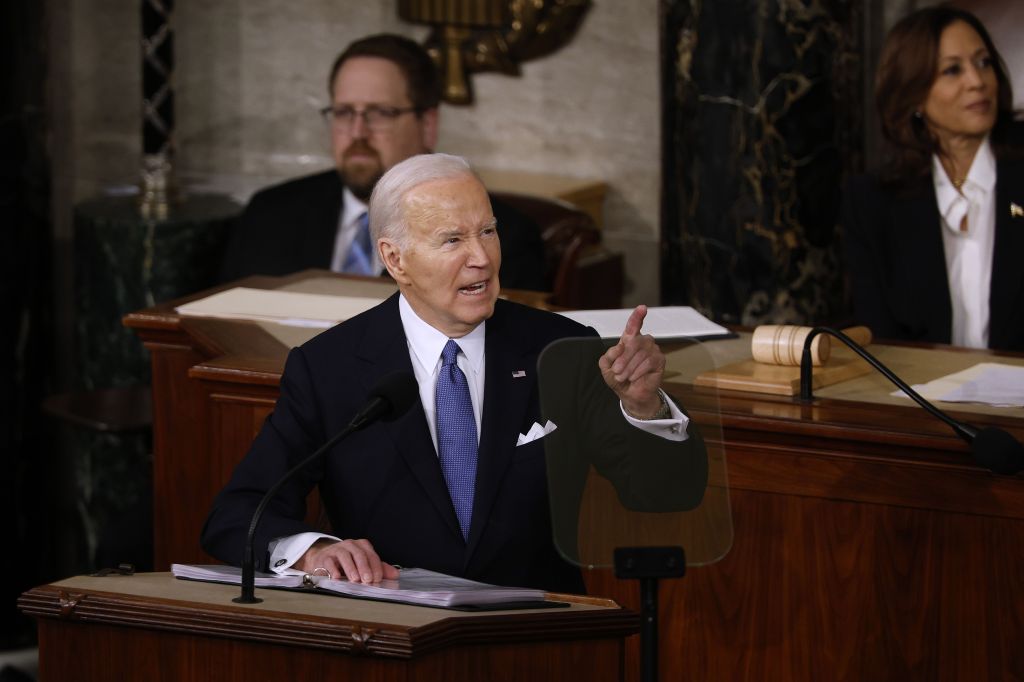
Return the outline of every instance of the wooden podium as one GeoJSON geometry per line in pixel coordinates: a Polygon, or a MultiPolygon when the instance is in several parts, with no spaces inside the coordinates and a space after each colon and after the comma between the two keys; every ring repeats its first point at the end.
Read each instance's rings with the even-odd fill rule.
{"type": "Polygon", "coordinates": [[[639,616],[604,599],[574,598],[569,607],[523,611],[464,612],[284,591],[260,590],[261,605],[233,605],[238,587],[177,580],[167,572],[129,576],[79,577],[32,589],[18,600],[23,611],[38,618],[40,681],[177,680],[220,682],[259,680],[302,680],[306,682],[345,680],[403,681],[407,680],[488,681],[553,680],[623,680],[624,671],[624,638],[638,631],[639,616]]]}
{"type": "MultiPolygon", "coordinates": [[[[725,442],[734,530],[733,548],[719,564],[691,569],[683,580],[663,581],[659,591],[659,666],[664,680],[807,679],[1024,679],[1024,657],[1018,655],[1024,624],[1024,477],[998,477],[976,466],[962,441],[916,405],[888,395],[892,387],[875,373],[818,391],[814,403],[802,404],[796,398],[693,387],[693,378],[669,354],[669,390],[699,423],[720,418],[725,442]]],[[[130,314],[125,321],[149,347],[153,365],[155,568],[165,571],[171,562],[206,563],[197,541],[209,505],[274,404],[288,343],[254,323],[182,318],[167,304],[130,314]]],[[[880,358],[911,383],[925,382],[979,361],[1024,362],[1022,358],[951,349],[872,346],[880,358]]],[[[1024,410],[963,407],[949,411],[978,426],[998,425],[1024,440],[1024,410]]],[[[587,574],[588,589],[638,610],[638,586],[598,570],[587,574]]],[[[749,358],[749,334],[707,345],[722,365],[749,358]]],[[[308,273],[285,280],[247,280],[264,287],[338,286],[338,278],[325,273],[308,273]]],[[[639,668],[636,657],[625,666],[631,674],[639,668]]]]}

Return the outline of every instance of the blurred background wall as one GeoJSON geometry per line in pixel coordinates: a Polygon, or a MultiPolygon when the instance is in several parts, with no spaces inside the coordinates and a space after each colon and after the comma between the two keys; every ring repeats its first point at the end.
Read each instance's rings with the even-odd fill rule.
{"type": "MultiPolygon", "coordinates": [[[[611,186],[606,205],[606,238],[612,248],[628,253],[632,301],[657,299],[656,271],[644,265],[657,256],[659,191],[658,0],[627,3],[595,2],[573,42],[553,56],[525,63],[521,78],[489,73],[473,76],[477,102],[465,108],[443,104],[439,150],[463,155],[480,167],[540,172],[603,180],[611,186]]],[[[175,10],[176,110],[179,172],[184,184],[230,192],[242,199],[269,182],[331,167],[327,132],[316,110],[327,103],[326,80],[333,59],[350,40],[384,30],[423,39],[427,29],[399,21],[394,2],[226,0],[219,2],[179,2],[175,10]]],[[[110,186],[137,182],[139,153],[139,5],[121,0],[50,0],[59,6],[65,35],[56,40],[54,57],[66,59],[64,96],[54,104],[65,107],[66,134],[55,167],[70,201],[86,198],[110,186]]]]}

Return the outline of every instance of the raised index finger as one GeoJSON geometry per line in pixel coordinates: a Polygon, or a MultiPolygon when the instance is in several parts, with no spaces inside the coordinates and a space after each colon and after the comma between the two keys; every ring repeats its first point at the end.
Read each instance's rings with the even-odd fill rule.
{"type": "Polygon", "coordinates": [[[624,341],[632,337],[636,337],[640,334],[645,317],[647,313],[647,306],[642,304],[636,307],[628,319],[619,341],[624,341]]]}

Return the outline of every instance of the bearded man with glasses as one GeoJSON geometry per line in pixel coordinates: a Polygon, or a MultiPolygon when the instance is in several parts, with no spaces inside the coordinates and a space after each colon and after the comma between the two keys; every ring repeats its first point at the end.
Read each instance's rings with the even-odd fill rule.
{"type": "MultiPolygon", "coordinates": [[[[433,151],[437,141],[441,85],[437,69],[424,48],[406,37],[381,33],[352,42],[335,60],[328,79],[329,105],[320,110],[327,124],[335,168],[265,189],[254,195],[235,227],[222,267],[221,280],[228,281],[251,275],[283,275],[309,268],[320,268],[357,274],[374,275],[385,273],[376,250],[370,242],[366,203],[379,178],[391,167],[412,156],[433,151]]],[[[502,253],[501,284],[507,288],[545,290],[543,248],[539,228],[523,215],[491,198],[492,208],[497,221],[502,253]]]]}

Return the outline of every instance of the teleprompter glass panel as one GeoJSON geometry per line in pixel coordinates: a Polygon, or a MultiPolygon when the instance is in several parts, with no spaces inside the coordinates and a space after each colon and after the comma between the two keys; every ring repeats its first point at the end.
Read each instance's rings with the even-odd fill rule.
{"type": "MultiPolygon", "coordinates": [[[[675,372],[667,371],[662,387],[689,417],[685,441],[668,440],[633,426],[623,417],[618,399],[603,381],[597,361],[609,345],[597,338],[561,339],[544,350],[538,364],[542,413],[551,424],[544,438],[555,545],[567,561],[585,568],[613,567],[616,547],[683,547],[688,566],[707,564],[722,559],[732,544],[732,526],[717,391],[672,383],[675,372]]],[[[675,340],[662,346],[672,366],[683,366],[688,377],[716,367],[711,356],[699,341],[675,340]]]]}

